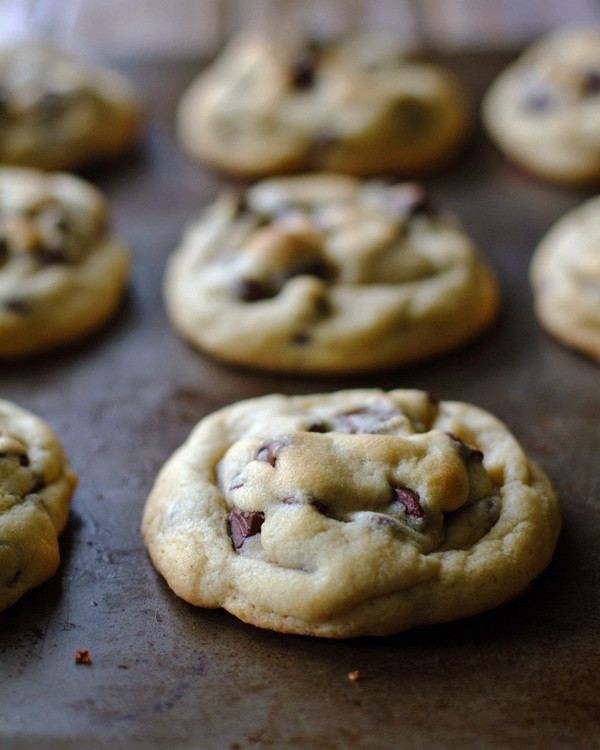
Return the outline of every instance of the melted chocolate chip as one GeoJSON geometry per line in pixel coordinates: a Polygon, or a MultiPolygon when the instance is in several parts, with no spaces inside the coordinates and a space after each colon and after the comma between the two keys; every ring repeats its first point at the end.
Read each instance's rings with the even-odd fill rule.
{"type": "Polygon", "coordinates": [[[586,76],[584,80],[584,84],[583,89],[585,95],[595,95],[600,94],[600,71],[589,71],[586,76]]]}
{"type": "Polygon", "coordinates": [[[47,245],[39,247],[36,251],[36,257],[42,265],[47,265],[62,264],[67,262],[67,257],[63,248],[59,246],[53,246],[47,245]]]}
{"type": "Polygon", "coordinates": [[[31,304],[27,301],[22,299],[14,298],[3,301],[2,306],[6,311],[19,315],[23,315],[27,314],[31,312],[32,308],[31,304]]]}
{"type": "Polygon", "coordinates": [[[275,467],[277,457],[280,450],[288,445],[287,441],[283,439],[276,440],[264,441],[259,447],[256,454],[255,459],[261,461],[265,461],[273,467],[275,467]]]}
{"type": "Polygon", "coordinates": [[[450,432],[445,433],[451,440],[457,444],[461,458],[465,461],[471,460],[478,461],[482,461],[484,456],[483,452],[464,443],[458,436],[450,432]]]}
{"type": "Polygon", "coordinates": [[[13,453],[0,453],[0,459],[11,458],[18,458],[19,462],[21,466],[26,467],[30,465],[29,458],[27,454],[13,453]]]}
{"type": "Polygon", "coordinates": [[[310,336],[305,332],[299,332],[294,334],[291,340],[293,344],[299,346],[303,346],[307,345],[310,341],[310,336]]]}
{"type": "Polygon", "coordinates": [[[316,62],[313,56],[309,54],[305,54],[293,63],[291,70],[291,83],[294,88],[302,90],[310,88],[314,85],[316,78],[316,62]]]}
{"type": "Polygon", "coordinates": [[[398,487],[392,487],[394,496],[394,500],[400,502],[404,507],[407,514],[417,518],[422,518],[424,514],[420,502],[420,497],[418,493],[410,489],[398,487]]]}
{"type": "Polygon", "coordinates": [[[264,513],[259,511],[242,511],[234,508],[228,515],[229,532],[234,549],[239,549],[244,543],[245,539],[260,533],[261,528],[264,521],[264,513]]]}
{"type": "Polygon", "coordinates": [[[329,432],[329,428],[327,426],[324,422],[317,422],[310,425],[307,429],[308,432],[319,433],[324,433],[329,432]]]}
{"type": "Polygon", "coordinates": [[[240,279],[237,284],[235,290],[236,296],[242,301],[250,303],[270,298],[275,295],[262,283],[249,279],[240,279]]]}

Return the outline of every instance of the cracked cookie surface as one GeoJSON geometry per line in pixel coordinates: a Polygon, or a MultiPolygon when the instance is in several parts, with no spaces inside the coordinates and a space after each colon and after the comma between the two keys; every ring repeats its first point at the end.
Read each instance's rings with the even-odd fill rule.
{"type": "Polygon", "coordinates": [[[572,183],[584,183],[600,179],[600,33],[600,28],[567,28],[555,32],[543,38],[529,48],[492,83],[483,103],[483,118],[489,133],[506,155],[532,173],[553,181],[572,183]]]}
{"type": "Polygon", "coordinates": [[[91,65],[72,59],[59,50],[41,43],[27,43],[0,50],[0,163],[52,170],[69,170],[88,162],[118,154],[131,146],[139,130],[140,120],[139,104],[130,84],[119,74],[104,67],[91,65]]]}
{"type": "Polygon", "coordinates": [[[578,349],[600,361],[600,197],[595,197],[569,212],[556,223],[542,240],[533,255],[530,270],[530,277],[534,293],[535,308],[539,321],[546,330],[568,346],[578,349]]]}
{"type": "Polygon", "coordinates": [[[62,173],[44,173],[33,169],[0,167],[0,358],[21,357],[75,341],[101,326],[114,312],[122,296],[129,272],[129,253],[119,241],[108,233],[106,205],[102,195],[91,185],[78,178],[62,173]]]}
{"type": "Polygon", "coordinates": [[[56,570],[60,561],[58,537],[67,522],[69,502],[76,485],[77,478],[70,468],[55,434],[44,421],[27,411],[5,400],[0,400],[0,611],[14,604],[23,594],[47,580],[56,570]]]}
{"type": "Polygon", "coordinates": [[[307,396],[273,395],[233,404],[203,419],[161,471],[145,507],[142,530],[153,563],[177,594],[194,605],[224,608],[248,623],[278,631],[332,637],[393,634],[411,627],[465,617],[499,605],[520,594],[549,562],[559,533],[560,517],[556,496],[545,474],[529,460],[503,423],[477,407],[457,402],[434,402],[425,392],[405,390],[385,391],[366,389],[307,396]]]}
{"type": "Polygon", "coordinates": [[[376,37],[360,37],[329,45],[304,44],[245,33],[232,41],[216,61],[193,82],[180,101],[177,119],[179,140],[187,152],[227,172],[244,176],[259,176],[308,169],[339,171],[360,175],[391,173],[412,177],[430,171],[452,158],[463,142],[471,120],[463,94],[454,77],[440,67],[410,60],[396,46],[376,37]]]}
{"type": "Polygon", "coordinates": [[[164,287],[167,310],[174,327],[194,345],[226,361],[267,370],[318,372],[351,372],[393,366],[434,355],[459,345],[489,325],[499,305],[494,275],[455,220],[434,211],[423,188],[413,182],[392,185],[331,174],[266,179],[250,188],[243,199],[224,194],[186,234],[168,264],[164,287]]]}

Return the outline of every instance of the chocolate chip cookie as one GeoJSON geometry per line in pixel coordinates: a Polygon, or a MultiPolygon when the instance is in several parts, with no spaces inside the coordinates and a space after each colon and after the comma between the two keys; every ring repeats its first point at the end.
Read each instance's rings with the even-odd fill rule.
{"type": "Polygon", "coordinates": [[[70,468],[55,434],[44,421],[27,411],[5,400],[0,400],[0,611],[14,604],[24,593],[48,579],[57,569],[60,558],[57,538],[67,522],[69,502],[76,485],[77,478],[70,468]]]}
{"type": "Polygon", "coordinates": [[[398,365],[445,351],[464,342],[489,324],[497,309],[498,298],[494,276],[455,220],[436,212],[424,189],[416,183],[387,184],[331,174],[268,179],[253,186],[243,197],[224,194],[188,232],[169,262],[165,282],[165,296],[168,313],[175,328],[194,345],[225,361],[263,369],[308,372],[339,372],[362,371],[398,365]]]}
{"type": "Polygon", "coordinates": [[[330,45],[304,44],[245,33],[232,41],[218,59],[192,83],[180,102],[177,119],[180,142],[189,154],[234,175],[260,177],[278,173],[310,169],[340,171],[363,176],[379,173],[392,173],[415,177],[438,167],[454,156],[464,140],[470,119],[462,90],[450,73],[436,66],[410,60],[396,47],[376,37],[365,36],[330,45]]]}
{"type": "Polygon", "coordinates": [[[416,626],[466,617],[497,606],[521,594],[550,561],[561,523],[557,498],[546,475],[530,460],[505,426],[489,413],[463,402],[437,402],[421,391],[364,389],[310,396],[271,395],[234,404],[204,418],[162,469],[146,504],[141,531],[155,566],[178,596],[199,607],[222,607],[248,623],[283,632],[330,637],[392,634],[416,626]]]}
{"type": "Polygon", "coordinates": [[[530,275],[534,293],[536,313],[541,324],[550,333],[564,343],[600,360],[600,197],[595,197],[567,214],[559,220],[538,245],[531,262],[530,275]]]}
{"type": "Polygon", "coordinates": [[[140,107],[131,85],[119,74],[104,67],[90,65],[71,58],[59,50],[41,43],[27,43],[0,50],[0,163],[54,170],[69,170],[88,162],[118,154],[130,147],[137,135],[140,123],[140,107]]]}
{"type": "Polygon", "coordinates": [[[105,200],[96,189],[82,180],[63,173],[50,174],[31,169],[0,167],[0,358],[20,357],[75,341],[101,326],[114,311],[120,301],[128,275],[130,253],[108,232],[105,200]]]}
{"type": "Polygon", "coordinates": [[[553,181],[572,183],[582,183],[600,180],[600,42],[600,28],[568,28],[553,33],[537,42],[501,74],[492,85],[484,100],[483,117],[489,133],[508,157],[534,174],[553,181]]]}

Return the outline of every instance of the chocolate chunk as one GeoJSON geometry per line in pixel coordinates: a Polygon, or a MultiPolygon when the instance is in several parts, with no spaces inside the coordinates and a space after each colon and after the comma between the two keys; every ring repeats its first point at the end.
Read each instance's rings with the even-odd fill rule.
{"type": "Polygon", "coordinates": [[[21,299],[15,298],[3,300],[2,306],[6,311],[11,312],[18,315],[24,315],[30,313],[32,309],[31,305],[28,301],[21,299]]]}
{"type": "Polygon", "coordinates": [[[59,246],[44,245],[36,249],[36,257],[42,265],[50,265],[66,263],[68,261],[64,248],[59,246]]]}
{"type": "Polygon", "coordinates": [[[399,100],[396,105],[396,112],[407,134],[412,134],[419,135],[430,125],[430,113],[429,108],[424,102],[414,97],[408,96],[399,100]]]}
{"type": "Polygon", "coordinates": [[[11,458],[18,458],[20,465],[26,467],[30,465],[29,457],[26,453],[20,454],[22,453],[6,453],[2,452],[0,455],[0,459],[11,458]]]}
{"type": "Polygon", "coordinates": [[[585,95],[595,95],[600,94],[600,71],[589,71],[586,76],[584,80],[584,84],[583,89],[585,95]]]}
{"type": "Polygon", "coordinates": [[[320,45],[316,42],[307,42],[304,48],[296,59],[292,64],[290,74],[291,85],[297,89],[303,90],[311,88],[315,83],[317,74],[318,58],[320,51],[320,45]]]}
{"type": "Polygon", "coordinates": [[[268,462],[271,466],[275,467],[277,457],[280,450],[288,445],[288,442],[284,439],[277,439],[263,442],[259,447],[254,460],[264,461],[268,462]]]}
{"type": "Polygon", "coordinates": [[[308,432],[319,433],[325,433],[330,431],[326,424],[323,422],[315,422],[310,425],[307,429],[308,432]]]}
{"type": "Polygon", "coordinates": [[[424,514],[420,502],[420,497],[418,493],[410,489],[398,487],[392,487],[394,496],[394,500],[400,502],[404,507],[408,515],[419,518],[422,518],[424,514]]]}
{"type": "Polygon", "coordinates": [[[484,456],[483,452],[464,443],[458,436],[450,432],[445,433],[451,440],[457,444],[461,458],[465,461],[471,460],[478,461],[482,461],[484,456]]]}
{"type": "Polygon", "coordinates": [[[270,298],[275,295],[263,284],[257,281],[243,278],[239,280],[236,286],[235,291],[236,296],[241,300],[249,303],[270,298]]]}
{"type": "Polygon", "coordinates": [[[310,336],[305,332],[299,332],[294,334],[291,340],[293,344],[300,346],[306,346],[310,341],[310,336]]]}
{"type": "Polygon", "coordinates": [[[304,90],[312,87],[315,83],[316,77],[315,61],[313,57],[309,55],[305,55],[294,62],[291,69],[291,83],[294,88],[304,90]]]}
{"type": "Polygon", "coordinates": [[[234,508],[228,515],[229,531],[234,549],[239,549],[243,544],[246,539],[259,533],[265,518],[263,512],[257,511],[242,511],[234,508]]]}

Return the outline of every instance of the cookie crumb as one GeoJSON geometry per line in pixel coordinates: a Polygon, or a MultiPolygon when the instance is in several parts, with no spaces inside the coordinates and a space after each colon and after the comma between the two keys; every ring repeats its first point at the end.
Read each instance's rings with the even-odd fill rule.
{"type": "Polygon", "coordinates": [[[350,672],[349,672],[347,676],[349,681],[352,682],[357,682],[360,678],[360,674],[359,670],[354,670],[350,672]]]}
{"type": "Polygon", "coordinates": [[[76,664],[83,664],[87,665],[91,664],[91,655],[87,649],[82,649],[76,651],[74,655],[74,659],[76,664]]]}

